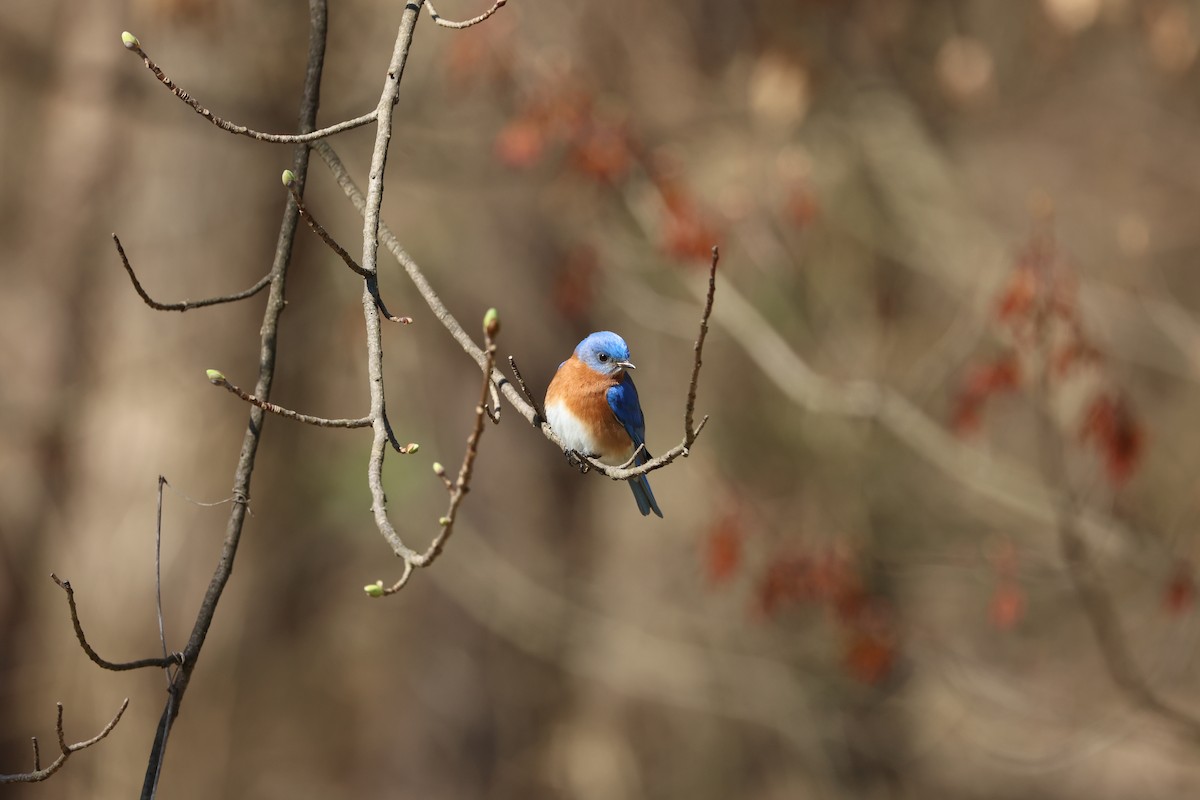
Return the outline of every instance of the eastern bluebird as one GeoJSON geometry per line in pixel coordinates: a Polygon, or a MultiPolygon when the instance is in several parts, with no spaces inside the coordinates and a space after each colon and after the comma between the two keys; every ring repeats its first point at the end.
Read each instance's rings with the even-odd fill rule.
{"type": "MultiPolygon", "coordinates": [[[[645,424],[636,389],[627,370],[634,369],[625,340],[613,332],[602,331],[591,334],[578,344],[572,356],[561,364],[548,388],[545,403],[547,420],[565,447],[597,458],[606,464],[617,465],[625,463],[641,445],[635,464],[641,465],[651,458],[644,446],[645,424]]],[[[661,518],[662,514],[644,474],[628,481],[643,516],[652,511],[661,518]]]]}

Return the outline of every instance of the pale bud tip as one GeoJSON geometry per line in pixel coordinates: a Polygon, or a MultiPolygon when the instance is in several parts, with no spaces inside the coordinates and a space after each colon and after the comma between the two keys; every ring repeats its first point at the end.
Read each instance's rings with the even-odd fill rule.
{"type": "Polygon", "coordinates": [[[379,580],[374,583],[363,587],[366,594],[370,597],[376,598],[384,596],[384,589],[382,580],[379,580]]]}
{"type": "Polygon", "coordinates": [[[121,39],[124,47],[131,50],[135,48],[140,47],[140,43],[136,36],[125,30],[121,35],[121,39]]]}
{"type": "Polygon", "coordinates": [[[297,179],[295,174],[292,170],[288,169],[283,171],[281,178],[282,178],[282,182],[285,187],[290,187],[295,183],[297,179]]]}
{"type": "Polygon", "coordinates": [[[498,333],[500,329],[500,322],[498,310],[495,308],[489,308],[485,314],[483,321],[483,329],[488,338],[494,338],[498,333]]]}
{"type": "Polygon", "coordinates": [[[206,369],[206,376],[211,383],[218,385],[226,381],[225,376],[220,371],[213,369],[206,369]]]}

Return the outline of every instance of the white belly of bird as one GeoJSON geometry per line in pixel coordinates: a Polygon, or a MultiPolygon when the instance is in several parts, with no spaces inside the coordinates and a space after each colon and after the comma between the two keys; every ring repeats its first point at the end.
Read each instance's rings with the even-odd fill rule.
{"type": "Polygon", "coordinates": [[[607,464],[618,465],[627,461],[634,451],[631,446],[622,453],[601,452],[599,444],[589,431],[587,426],[561,402],[545,406],[547,420],[564,446],[570,449],[586,454],[598,454],[599,460],[607,464]]]}

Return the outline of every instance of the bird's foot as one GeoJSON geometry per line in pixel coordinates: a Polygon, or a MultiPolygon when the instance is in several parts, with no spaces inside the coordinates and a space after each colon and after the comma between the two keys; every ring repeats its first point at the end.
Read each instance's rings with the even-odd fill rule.
{"type": "Polygon", "coordinates": [[[590,471],[591,465],[588,461],[586,456],[578,451],[571,449],[564,450],[564,455],[571,466],[578,469],[583,475],[590,471]]]}

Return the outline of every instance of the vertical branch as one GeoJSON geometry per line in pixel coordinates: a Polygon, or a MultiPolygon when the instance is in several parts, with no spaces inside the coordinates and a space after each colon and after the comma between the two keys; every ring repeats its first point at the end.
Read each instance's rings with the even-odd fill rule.
{"type": "MultiPolygon", "coordinates": [[[[233,481],[234,498],[218,563],[202,601],[180,666],[174,676],[149,760],[142,792],[142,798],[154,798],[170,731],[193,673],[224,589],[230,578],[245,520],[250,494],[250,485],[265,414],[261,408],[252,405],[233,481]]],[[[264,399],[269,398],[275,371],[279,321],[285,306],[285,287],[299,216],[296,202],[289,197],[284,211],[273,262],[268,296],[261,329],[259,371],[255,394],[264,399]]],[[[315,129],[327,29],[327,0],[309,0],[310,34],[305,81],[299,113],[299,130],[306,133],[315,129]]],[[[295,148],[293,170],[297,178],[297,191],[302,197],[309,159],[309,148],[301,143],[295,148]]]]}
{"type": "Polygon", "coordinates": [[[384,175],[391,135],[392,113],[421,5],[420,0],[415,0],[406,4],[377,111],[377,131],[371,162],[364,215],[362,268],[367,272],[362,299],[368,351],[368,375],[371,403],[369,415],[372,420],[373,440],[368,467],[368,483],[372,498],[372,511],[377,527],[396,553],[407,561],[416,554],[402,542],[387,516],[386,498],[382,483],[383,463],[389,436],[386,412],[380,313],[376,303],[380,216],[384,187],[384,175]]]}

